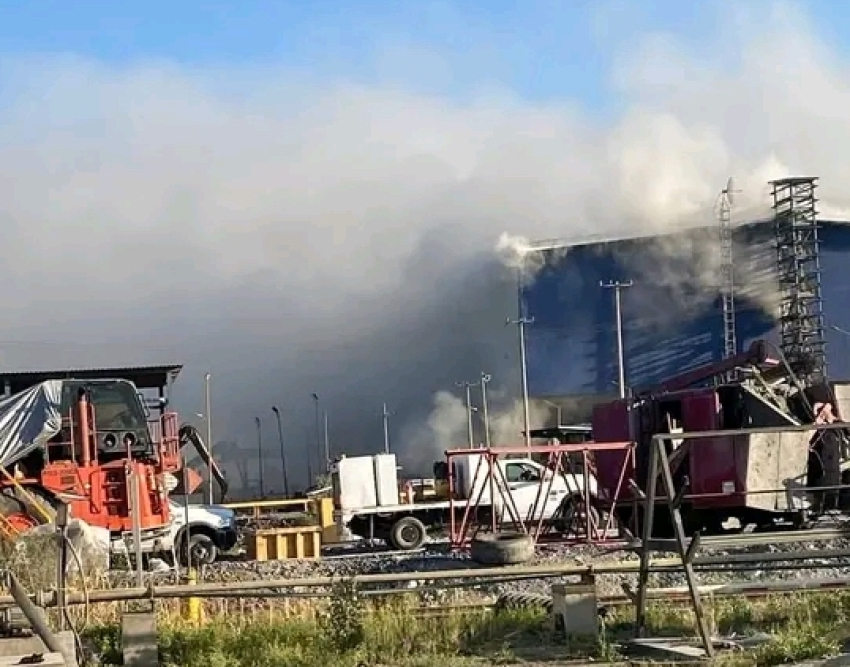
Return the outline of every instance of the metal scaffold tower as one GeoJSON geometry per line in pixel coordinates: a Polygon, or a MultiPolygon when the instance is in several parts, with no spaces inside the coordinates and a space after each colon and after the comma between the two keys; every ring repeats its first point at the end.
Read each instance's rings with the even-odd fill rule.
{"type": "Polygon", "coordinates": [[[818,179],[814,177],[795,177],[772,181],[779,295],[779,329],[783,353],[803,380],[817,381],[826,378],[825,344],[817,216],[815,191],[818,179]]]}
{"type": "Polygon", "coordinates": [[[724,345],[724,357],[728,358],[738,354],[737,343],[735,301],[734,266],[734,259],[732,229],[732,206],[734,199],[733,180],[730,178],[725,189],[720,192],[719,207],[720,237],[721,286],[724,345]]]}

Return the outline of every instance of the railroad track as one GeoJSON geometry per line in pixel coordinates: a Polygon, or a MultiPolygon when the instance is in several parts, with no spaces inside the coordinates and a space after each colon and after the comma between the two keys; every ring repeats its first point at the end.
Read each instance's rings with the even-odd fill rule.
{"type": "MultiPolygon", "coordinates": [[[[786,545],[802,543],[825,542],[841,539],[850,539],[850,525],[814,528],[805,530],[780,530],[761,533],[739,533],[727,535],[716,535],[701,537],[699,542],[701,550],[731,549],[758,546],[786,545]]],[[[675,540],[654,538],[649,542],[653,550],[673,552],[677,549],[675,540]]],[[[627,545],[624,549],[636,551],[642,546],[638,540],[627,545]]],[[[692,538],[688,538],[685,543],[690,544],[692,538]]]]}

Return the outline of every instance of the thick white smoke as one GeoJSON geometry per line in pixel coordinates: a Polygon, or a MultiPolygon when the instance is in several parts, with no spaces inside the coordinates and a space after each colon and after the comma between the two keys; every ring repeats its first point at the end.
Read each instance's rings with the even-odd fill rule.
{"type": "MultiPolygon", "coordinates": [[[[432,410],[423,424],[413,426],[402,435],[406,444],[405,459],[412,470],[429,471],[434,461],[444,460],[444,452],[449,449],[462,449],[468,447],[468,414],[464,399],[447,391],[439,391],[434,397],[432,410]]],[[[496,393],[488,402],[490,441],[492,446],[523,445],[524,417],[522,401],[496,393]]],[[[472,399],[473,441],[476,446],[485,446],[485,429],[483,413],[483,403],[480,396],[472,399]]],[[[532,402],[529,415],[532,428],[542,425],[548,413],[532,402]]]]}
{"type": "MultiPolygon", "coordinates": [[[[257,450],[254,416],[263,419],[262,443],[273,468],[278,445],[271,405],[279,405],[294,477],[303,476],[305,452],[315,446],[313,391],[329,414],[332,449],[354,452],[381,448],[381,403],[389,403],[393,444],[414,458],[422,440],[402,437],[427,421],[435,393],[489,371],[495,386],[516,387],[515,330],[503,322],[515,313],[515,275],[496,262],[498,238],[569,238],[673,228],[712,220],[716,195],[731,174],[741,188],[735,215],[742,217],[765,210],[768,179],[797,173],[822,176],[822,211],[850,211],[850,163],[837,148],[850,133],[850,117],[843,113],[850,90],[847,63],[824,48],[799,15],[785,8],[730,23],[725,4],[723,48],[710,48],[712,35],[705,35],[696,54],[672,38],[629,41],[610,76],[621,110],[611,119],[584,112],[574,100],[530,102],[505,91],[457,98],[415,92],[416,68],[405,68],[409,86],[338,82],[262,65],[204,69],[157,61],[112,65],[72,57],[4,59],[0,73],[0,226],[4,233],[4,329],[0,366],[19,368],[181,362],[187,367],[177,386],[176,404],[189,414],[201,411],[204,372],[212,372],[214,432],[249,453],[257,450]]],[[[443,447],[439,425],[428,448],[443,447]]]]}

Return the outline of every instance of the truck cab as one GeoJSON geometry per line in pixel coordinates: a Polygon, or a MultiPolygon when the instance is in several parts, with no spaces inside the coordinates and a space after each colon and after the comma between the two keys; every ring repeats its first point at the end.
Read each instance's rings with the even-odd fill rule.
{"type": "Polygon", "coordinates": [[[550,519],[556,515],[571,499],[579,500],[585,497],[585,486],[589,490],[591,498],[595,498],[597,494],[597,483],[593,476],[588,475],[586,485],[584,475],[574,473],[556,474],[549,468],[531,459],[507,459],[498,461],[505,477],[510,495],[521,517],[550,519]],[[531,515],[536,504],[536,511],[531,515]]]}

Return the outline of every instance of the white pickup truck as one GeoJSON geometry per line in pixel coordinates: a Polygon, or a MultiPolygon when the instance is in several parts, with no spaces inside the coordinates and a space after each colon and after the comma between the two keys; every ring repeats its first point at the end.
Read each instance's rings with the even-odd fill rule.
{"type": "MultiPolygon", "coordinates": [[[[170,556],[172,552],[183,565],[187,564],[189,554],[194,565],[212,564],[221,553],[233,549],[238,539],[234,510],[216,505],[190,504],[186,506],[178,500],[170,499],[171,522],[169,526],[157,531],[148,531],[143,537],[141,545],[142,554],[170,556]]],[[[112,553],[133,553],[133,538],[130,532],[112,541],[112,553]]]]}
{"type": "MultiPolygon", "coordinates": [[[[486,462],[480,455],[472,454],[454,458],[455,500],[451,504],[446,494],[437,492],[434,499],[401,502],[396,457],[392,453],[380,455],[343,458],[332,467],[332,480],[336,523],[341,533],[347,531],[364,539],[379,539],[400,550],[419,549],[427,539],[429,531],[443,527],[449,522],[451,507],[463,512],[470,503],[477,508],[479,521],[495,513],[502,525],[509,523],[516,513],[522,521],[561,519],[569,515],[585,495],[585,477],[577,474],[558,474],[531,459],[524,458],[496,459],[501,473],[490,477],[486,462]]],[[[592,502],[597,496],[597,482],[590,476],[586,485],[592,502]]]]}

